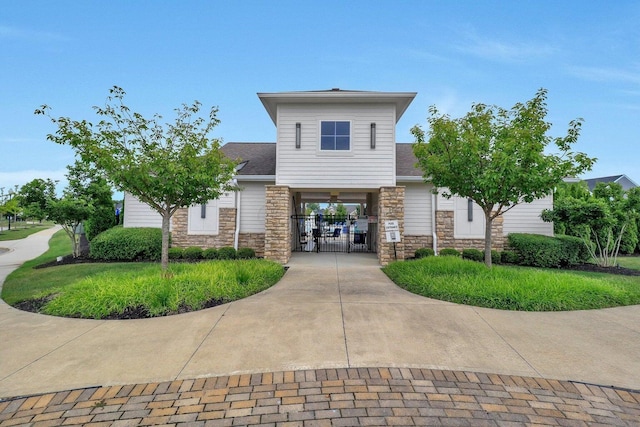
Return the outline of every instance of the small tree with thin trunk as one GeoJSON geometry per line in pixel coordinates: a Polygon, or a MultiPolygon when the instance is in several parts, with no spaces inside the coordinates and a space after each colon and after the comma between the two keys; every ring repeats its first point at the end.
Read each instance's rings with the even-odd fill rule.
{"type": "Polygon", "coordinates": [[[197,117],[201,106],[198,101],[175,110],[177,117],[172,124],[160,125],[161,116],[155,114],[150,120],[139,113],[133,112],[122,102],[126,92],[115,85],[111,90],[105,107],[93,107],[101,120],[95,125],[85,120],[75,121],[65,117],[53,118],[49,113],[49,107],[44,105],[35,113],[47,115],[58,128],[55,134],[47,135],[50,140],[73,147],[82,160],[95,166],[118,189],[130,193],[159,213],[162,219],[162,270],[166,271],[168,264],[169,230],[171,217],[179,209],[218,198],[225,192],[235,190],[232,181],[235,170],[235,162],[225,157],[220,149],[220,140],[210,137],[211,130],[220,122],[216,116],[218,108],[211,108],[208,118],[197,117]]]}
{"type": "Polygon", "coordinates": [[[422,128],[414,126],[411,131],[415,138],[413,149],[426,182],[431,182],[446,198],[455,195],[471,199],[483,210],[485,217],[485,264],[491,267],[491,245],[493,220],[522,202],[529,202],[547,195],[567,176],[576,176],[590,169],[595,160],[582,153],[571,152],[571,146],[577,142],[581,125],[581,119],[571,121],[566,136],[554,138],[546,134],[552,125],[544,120],[547,114],[546,99],[546,90],[540,89],[532,99],[523,104],[518,103],[509,110],[483,104],[474,104],[470,112],[461,118],[455,119],[439,113],[435,106],[430,108],[428,140],[422,128]],[[553,142],[560,154],[546,154],[545,150],[553,142]]]}

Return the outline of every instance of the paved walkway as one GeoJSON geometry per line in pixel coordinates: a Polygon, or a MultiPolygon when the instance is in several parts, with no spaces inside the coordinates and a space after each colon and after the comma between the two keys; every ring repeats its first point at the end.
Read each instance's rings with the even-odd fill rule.
{"type": "MultiPolygon", "coordinates": [[[[36,425],[83,424],[104,420],[107,425],[133,425],[159,423],[197,425],[220,418],[210,425],[330,425],[410,425],[419,423],[497,425],[505,422],[582,425],[589,423],[633,425],[640,417],[640,391],[640,306],[581,312],[541,313],[507,312],[464,306],[422,298],[397,288],[380,271],[373,255],[295,254],[281,283],[254,297],[199,312],[156,319],[121,321],[101,321],[57,318],[21,312],[0,302],[0,400],[0,426],[44,422],[36,425]]],[[[12,243],[12,251],[0,256],[0,275],[46,249],[47,231],[12,243]]]]}

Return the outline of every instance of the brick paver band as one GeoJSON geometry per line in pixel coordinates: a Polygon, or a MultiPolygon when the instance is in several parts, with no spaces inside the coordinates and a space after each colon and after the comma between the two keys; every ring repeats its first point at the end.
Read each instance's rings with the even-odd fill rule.
{"type": "Polygon", "coordinates": [[[456,371],[398,368],[347,368],[291,371],[203,378],[160,383],[99,387],[17,398],[0,401],[0,426],[30,425],[35,427],[68,425],[105,426],[168,425],[173,426],[380,426],[449,425],[494,426],[547,425],[580,426],[601,425],[640,426],[640,392],[568,381],[456,371]]]}

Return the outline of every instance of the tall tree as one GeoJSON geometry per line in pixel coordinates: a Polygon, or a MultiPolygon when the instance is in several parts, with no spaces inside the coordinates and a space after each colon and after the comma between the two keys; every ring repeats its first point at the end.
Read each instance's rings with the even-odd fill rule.
{"type": "Polygon", "coordinates": [[[547,91],[541,88],[532,99],[523,104],[519,102],[509,110],[479,103],[472,106],[471,111],[461,118],[454,119],[440,113],[434,105],[430,108],[428,141],[424,130],[419,126],[414,126],[411,131],[415,138],[413,149],[425,180],[432,183],[446,198],[455,195],[471,199],[482,208],[485,216],[485,264],[491,267],[491,244],[493,220],[522,202],[529,202],[547,195],[567,176],[576,176],[591,168],[595,160],[582,153],[573,153],[570,147],[578,141],[581,119],[570,121],[566,136],[553,138],[547,134],[551,126],[545,119],[547,112],[546,99],[547,91]],[[545,154],[545,150],[552,142],[560,154],[545,154]]]}
{"type": "Polygon", "coordinates": [[[115,224],[115,210],[112,198],[112,192],[111,188],[104,177],[94,168],[89,164],[77,160],[74,164],[67,167],[68,171],[67,177],[69,182],[67,192],[79,199],[87,200],[92,207],[92,211],[84,223],[84,229],[88,240],[91,240],[100,233],[114,226],[115,224]]]}
{"type": "Polygon", "coordinates": [[[46,217],[46,208],[48,200],[55,198],[55,188],[56,182],[50,179],[44,179],[36,178],[22,186],[19,191],[19,198],[20,202],[24,208],[26,216],[41,221],[46,217]]]}
{"type": "Polygon", "coordinates": [[[161,116],[156,114],[150,119],[130,110],[123,102],[125,91],[115,85],[110,91],[105,107],[93,107],[101,120],[95,125],[85,120],[76,121],[66,117],[55,118],[50,115],[48,106],[44,105],[35,113],[47,115],[58,128],[55,134],[47,135],[51,141],[72,146],[82,160],[95,165],[116,188],[130,193],[159,213],[162,219],[162,267],[165,272],[168,266],[169,225],[172,215],[179,209],[218,198],[225,192],[233,190],[232,180],[235,170],[235,163],[220,151],[220,140],[209,137],[210,133],[219,122],[216,107],[211,109],[207,118],[198,117],[201,105],[197,100],[191,105],[184,104],[176,110],[176,119],[172,124],[161,125],[161,116]]]}

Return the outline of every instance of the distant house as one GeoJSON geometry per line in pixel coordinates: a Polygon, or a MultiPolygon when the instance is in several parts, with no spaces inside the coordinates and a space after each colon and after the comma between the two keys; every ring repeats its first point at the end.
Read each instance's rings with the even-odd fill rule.
{"type": "Polygon", "coordinates": [[[584,180],[587,184],[590,191],[593,191],[595,187],[598,183],[616,183],[620,184],[625,191],[639,186],[625,175],[621,174],[622,175],[617,175],[604,177],[594,178],[584,180]]]}
{"type": "MultiPolygon", "coordinates": [[[[410,144],[395,143],[396,124],[416,96],[413,92],[366,92],[334,89],[325,91],[262,93],[257,94],[277,129],[276,142],[254,143],[226,143],[221,150],[229,157],[240,161],[235,179],[243,190],[227,194],[206,204],[179,210],[172,219],[172,244],[178,246],[222,247],[220,246],[253,247],[259,255],[285,264],[294,251],[372,252],[383,266],[392,260],[412,257],[417,248],[432,247],[436,252],[443,248],[484,248],[485,223],[483,211],[471,201],[460,197],[445,198],[433,192],[433,185],[425,183],[410,144]],[[332,215],[304,216],[307,203],[344,203],[352,213],[359,206],[358,218],[338,218],[332,215]]],[[[553,224],[540,220],[541,210],[552,208],[552,196],[519,205],[494,221],[493,247],[502,250],[506,234],[520,232],[553,235],[553,224]]],[[[160,226],[159,216],[127,193],[124,220],[125,227],[160,226]]]]}

